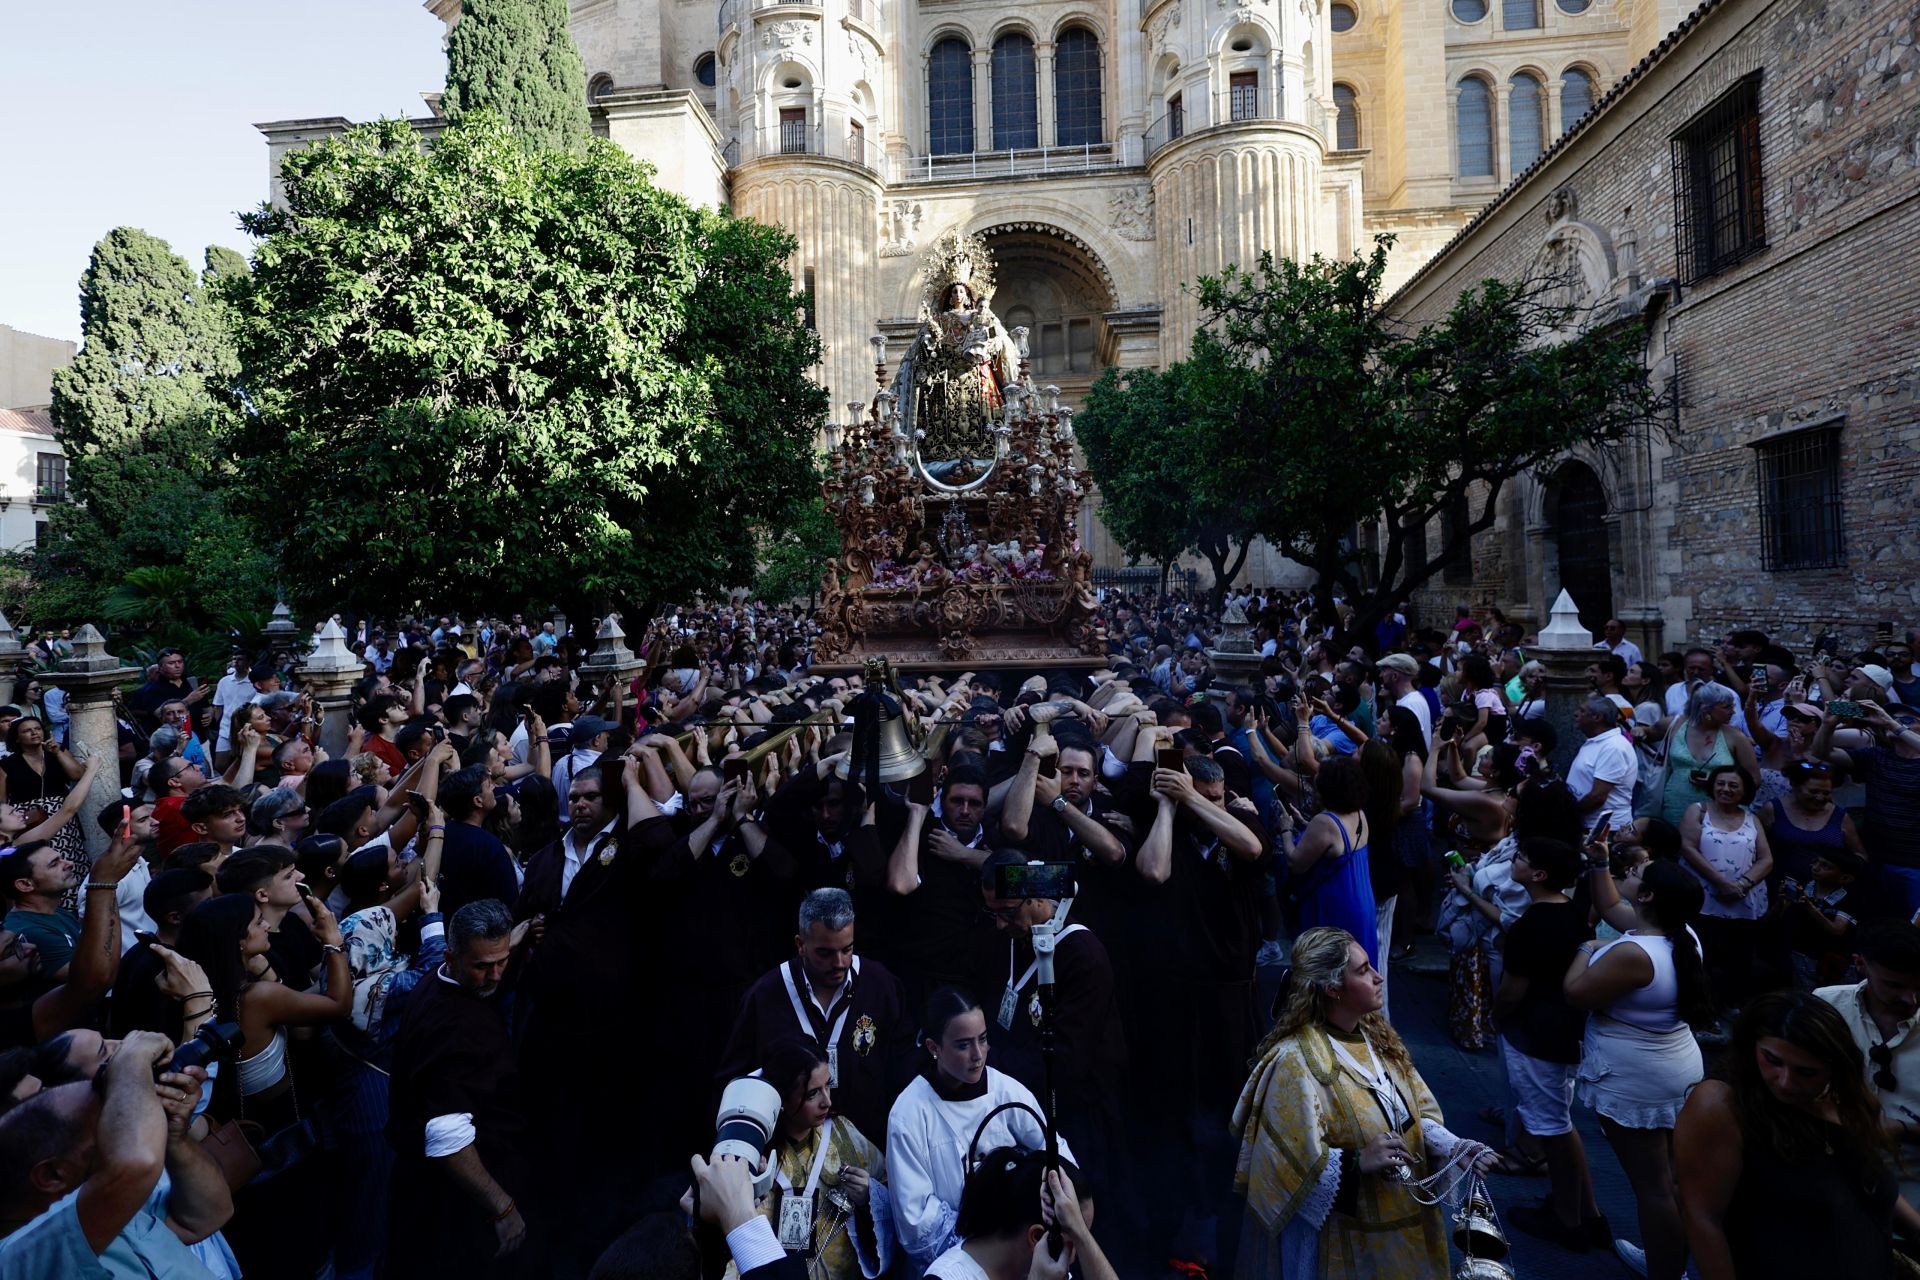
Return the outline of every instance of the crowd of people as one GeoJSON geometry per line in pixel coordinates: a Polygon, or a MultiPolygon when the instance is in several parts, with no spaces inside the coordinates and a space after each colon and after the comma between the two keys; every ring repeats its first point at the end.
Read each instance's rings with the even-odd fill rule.
{"type": "Polygon", "coordinates": [[[1910,635],[1846,653],[1825,636],[1797,654],[1757,631],[1650,660],[1609,621],[1563,745],[1523,629],[1496,615],[1424,627],[1397,612],[1363,637],[1340,602],[1264,591],[1230,600],[1252,621],[1259,671],[1229,679],[1210,660],[1224,615],[1205,600],[1107,593],[1108,656],[1092,673],[911,672],[892,684],[811,666],[807,610],[740,600],[666,611],[633,641],[644,669],[612,678],[587,661],[594,629],[525,616],[342,622],[366,670],[345,710],[323,708],[273,655],[244,651],[217,677],[168,652],[120,699],[117,756],[73,739],[57,690],[28,675],[1,712],[0,1276],[719,1276],[1011,1280],[1029,1276],[1446,1276],[1450,1212],[1501,1178],[1504,1222],[1570,1251],[1609,1250],[1648,1277],[1889,1276],[1920,1237],[1912,1196],[1920,1176],[1920,689],[1910,635]],[[1446,1026],[1504,1080],[1506,1106],[1448,1118],[1392,1022],[1388,969],[1444,947],[1446,1026]],[[755,1160],[709,1157],[728,1084],[750,1078],[778,1097],[755,1160]],[[1590,1107],[1635,1196],[1632,1228],[1602,1215],[1574,1106],[1590,1107]],[[883,769],[882,746],[916,743],[925,770],[883,769]],[[91,842],[78,815],[113,787],[91,842]]]}

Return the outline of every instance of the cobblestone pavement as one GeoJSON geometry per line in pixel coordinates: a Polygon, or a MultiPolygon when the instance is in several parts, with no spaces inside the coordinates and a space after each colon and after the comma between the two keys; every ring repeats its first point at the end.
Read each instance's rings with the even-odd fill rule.
{"type": "MultiPolygon", "coordinates": [[[[1472,1054],[1455,1046],[1446,1029],[1446,960],[1444,947],[1427,937],[1410,964],[1394,965],[1389,980],[1389,1010],[1392,1022],[1407,1043],[1417,1065],[1441,1105],[1449,1128],[1463,1136],[1498,1143],[1501,1135],[1475,1117],[1482,1107],[1504,1105],[1504,1083],[1495,1048],[1472,1054]]],[[[1513,1251],[1508,1261],[1518,1280],[1630,1280],[1632,1274],[1610,1250],[1575,1254],[1510,1228],[1506,1231],[1513,1251]]],[[[1575,1122],[1585,1144],[1599,1206],[1618,1236],[1639,1242],[1632,1191],[1600,1129],[1596,1115],[1575,1102],[1575,1122]]],[[[1534,1202],[1547,1195],[1547,1178],[1494,1177],[1488,1181],[1498,1209],[1502,1213],[1514,1206],[1534,1202]]]]}

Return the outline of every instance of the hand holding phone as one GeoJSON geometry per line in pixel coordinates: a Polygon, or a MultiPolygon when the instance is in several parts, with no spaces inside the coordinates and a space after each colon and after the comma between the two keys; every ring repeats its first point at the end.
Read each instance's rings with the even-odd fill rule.
{"type": "Polygon", "coordinates": [[[416,790],[408,790],[407,795],[407,802],[417,817],[424,821],[427,816],[430,804],[427,798],[416,790]]]}

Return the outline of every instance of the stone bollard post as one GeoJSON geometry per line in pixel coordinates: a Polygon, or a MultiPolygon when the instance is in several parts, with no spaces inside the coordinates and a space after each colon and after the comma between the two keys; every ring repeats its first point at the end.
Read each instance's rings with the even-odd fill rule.
{"type": "Polygon", "coordinates": [[[120,802],[119,737],[112,695],[131,678],[141,674],[140,669],[123,665],[119,658],[106,652],[104,636],[91,624],[85,624],[73,637],[74,654],[58,662],[46,679],[66,693],[69,716],[69,746],[77,757],[98,756],[102,767],[78,814],[90,857],[96,859],[107,849],[109,838],[97,823],[100,810],[120,802]]]}
{"type": "Polygon", "coordinates": [[[273,608],[270,621],[262,628],[261,639],[268,646],[273,664],[283,672],[292,666],[299,640],[299,632],[288,607],[283,601],[278,601],[273,608]]]}
{"type": "Polygon", "coordinates": [[[619,614],[610,612],[602,622],[596,636],[596,647],[579,669],[582,689],[611,677],[621,686],[621,699],[623,707],[631,704],[625,686],[646,666],[646,662],[625,645],[625,634],[619,623],[619,614]]]}
{"type": "Polygon", "coordinates": [[[1596,658],[1592,633],[1580,624],[1577,609],[1569,593],[1562,588],[1553,605],[1549,625],[1540,631],[1536,646],[1529,650],[1529,656],[1541,662],[1547,671],[1546,718],[1558,734],[1558,746],[1551,759],[1558,774],[1564,779],[1585,737],[1574,725],[1573,712],[1592,691],[1586,673],[1596,658]]]}
{"type": "Polygon", "coordinates": [[[350,728],[352,688],[365,672],[365,662],[348,648],[344,631],[338,621],[330,619],[319,632],[313,652],[300,660],[296,669],[298,679],[322,714],[320,744],[330,759],[344,759],[350,728]]]}
{"type": "Polygon", "coordinates": [[[0,612],[0,703],[10,703],[14,701],[27,655],[25,647],[20,643],[14,628],[4,614],[0,612]]]}

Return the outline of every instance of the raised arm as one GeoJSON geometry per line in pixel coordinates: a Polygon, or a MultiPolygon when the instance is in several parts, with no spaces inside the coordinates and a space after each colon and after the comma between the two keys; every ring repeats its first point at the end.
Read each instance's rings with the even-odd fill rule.
{"type": "Polygon", "coordinates": [[[920,886],[920,875],[918,869],[919,854],[924,824],[930,812],[929,806],[910,801],[907,806],[906,822],[889,858],[887,872],[887,885],[890,892],[903,896],[915,892],[920,886]]]}

